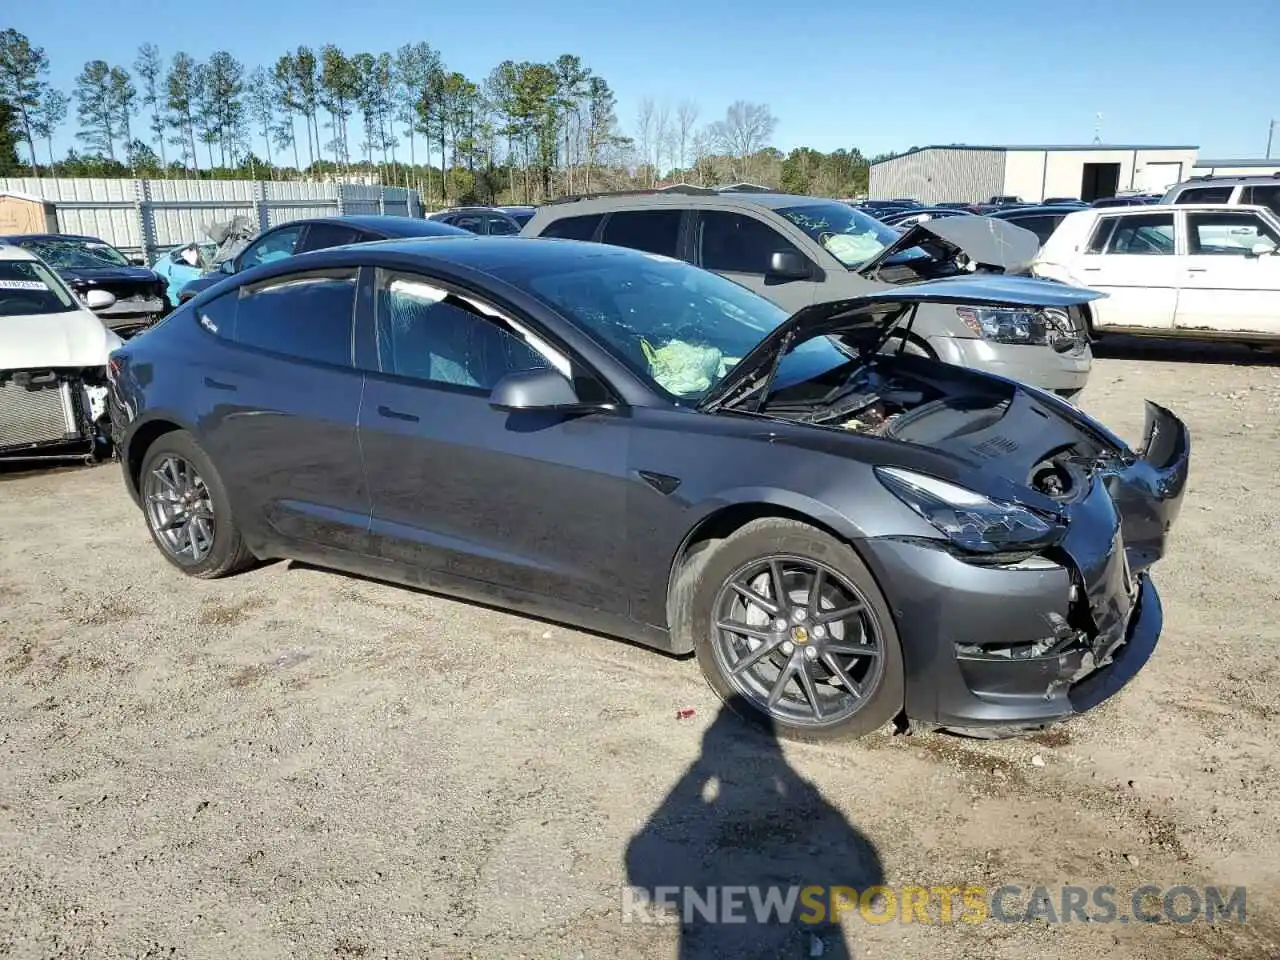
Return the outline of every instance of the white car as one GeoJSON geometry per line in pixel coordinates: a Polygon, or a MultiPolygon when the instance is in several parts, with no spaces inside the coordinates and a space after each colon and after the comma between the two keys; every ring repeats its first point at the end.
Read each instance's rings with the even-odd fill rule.
{"type": "Polygon", "coordinates": [[[91,309],[111,306],[115,298],[107,291],[90,291],[85,303],[75,296],[52,269],[30,252],[0,240],[0,460],[81,457],[91,459],[103,451],[106,435],[106,367],[109,353],[122,344],[121,338],[109,331],[91,309]]]}
{"type": "Polygon", "coordinates": [[[1158,205],[1140,207],[1091,209],[1070,214],[1047,241],[1030,268],[1035,276],[1100,290],[1109,296],[1089,304],[1092,330],[1169,336],[1178,335],[1252,341],[1280,341],[1280,219],[1269,208],[1249,205],[1158,205]]]}

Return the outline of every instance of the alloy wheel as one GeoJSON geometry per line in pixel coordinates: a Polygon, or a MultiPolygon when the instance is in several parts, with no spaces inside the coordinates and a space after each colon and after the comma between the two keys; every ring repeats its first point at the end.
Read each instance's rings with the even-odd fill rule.
{"type": "Polygon", "coordinates": [[[730,575],[722,585],[713,604],[713,648],[718,665],[729,683],[756,707],[777,720],[801,726],[829,726],[849,718],[871,700],[883,676],[883,637],[868,600],[849,579],[820,561],[789,555],[774,555],[753,560],[730,575]]]}
{"type": "Polygon", "coordinates": [[[214,510],[211,495],[203,479],[189,461],[175,454],[166,454],[152,466],[145,479],[144,488],[145,505],[149,524],[164,549],[185,566],[195,565],[207,557],[214,543],[214,510]]]}

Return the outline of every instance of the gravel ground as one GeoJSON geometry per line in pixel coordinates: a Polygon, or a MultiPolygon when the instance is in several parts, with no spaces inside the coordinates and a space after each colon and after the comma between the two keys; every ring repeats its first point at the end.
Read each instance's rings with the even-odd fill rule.
{"type": "Polygon", "coordinates": [[[1150,666],[1119,696],[1094,713],[1030,739],[986,743],[933,734],[876,737],[844,746],[782,745],[748,733],[723,714],[692,663],[561,627],[294,564],[277,563],[219,583],[185,580],[155,551],[113,465],[0,475],[0,957],[487,957],[642,958],[752,955],[735,936],[768,943],[768,931],[623,924],[621,888],[627,883],[767,884],[781,877],[840,884],[1115,886],[1121,915],[1138,885],[1247,885],[1248,924],[868,923],[853,911],[842,926],[756,951],[767,956],[989,958],[1270,958],[1280,955],[1279,667],[1276,652],[1280,368],[1242,350],[1135,346],[1120,340],[1098,362],[1083,405],[1131,440],[1139,439],[1145,396],[1169,405],[1191,425],[1195,444],[1191,486],[1169,556],[1155,571],[1166,606],[1166,632],[1150,666]]]}

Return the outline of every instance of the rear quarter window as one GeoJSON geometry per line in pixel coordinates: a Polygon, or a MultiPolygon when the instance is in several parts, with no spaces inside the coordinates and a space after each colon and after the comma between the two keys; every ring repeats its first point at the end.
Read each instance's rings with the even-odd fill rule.
{"type": "Polygon", "coordinates": [[[1231,194],[1233,188],[1229,186],[1215,187],[1192,188],[1183,191],[1176,196],[1173,202],[1177,204],[1200,204],[1223,203],[1229,202],[1231,194]]]}
{"type": "Polygon", "coordinates": [[[589,241],[593,239],[597,228],[603,218],[603,215],[586,215],[564,218],[555,220],[545,227],[539,236],[546,238],[553,238],[589,241]]]}
{"type": "Polygon", "coordinates": [[[284,275],[240,288],[233,337],[238,344],[300,359],[345,366],[352,364],[352,337],[357,271],[354,267],[284,275]]]}

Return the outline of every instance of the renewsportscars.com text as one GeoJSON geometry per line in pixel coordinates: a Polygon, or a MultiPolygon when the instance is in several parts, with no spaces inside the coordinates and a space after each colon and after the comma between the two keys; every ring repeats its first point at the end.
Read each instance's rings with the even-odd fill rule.
{"type": "Polygon", "coordinates": [[[1074,885],[1025,887],[1014,885],[873,886],[861,890],[840,886],[751,886],[622,888],[622,922],[628,923],[670,924],[685,923],[825,924],[850,916],[878,925],[892,922],[930,924],[1003,922],[1086,923],[1244,923],[1246,919],[1246,888],[1147,885],[1122,890],[1110,885],[1089,887],[1074,885]]]}

